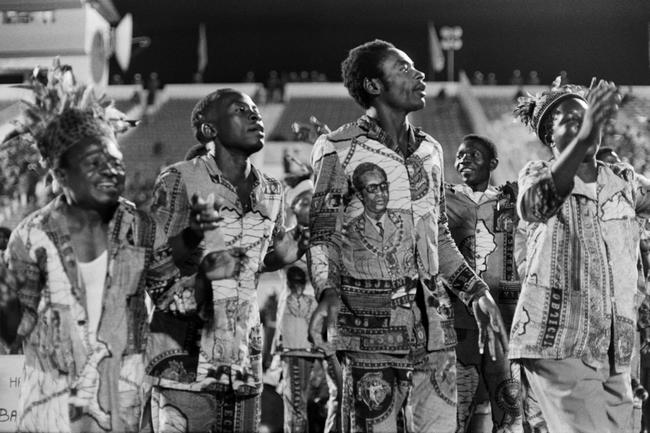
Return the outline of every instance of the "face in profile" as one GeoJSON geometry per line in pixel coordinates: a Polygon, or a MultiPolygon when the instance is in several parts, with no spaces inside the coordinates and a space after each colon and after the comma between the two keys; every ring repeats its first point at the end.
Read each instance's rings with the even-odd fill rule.
{"type": "Polygon", "coordinates": [[[217,104],[216,111],[211,115],[217,117],[213,121],[217,134],[217,138],[224,147],[231,149],[240,151],[247,155],[250,155],[262,149],[264,142],[265,133],[264,126],[261,115],[256,105],[248,95],[240,92],[233,92],[220,98],[217,104]]]}
{"type": "Polygon", "coordinates": [[[362,187],[360,194],[361,201],[364,205],[366,214],[376,219],[380,218],[386,210],[389,199],[389,185],[385,176],[379,170],[372,170],[364,173],[360,176],[360,180],[362,187]]]}
{"type": "Polygon", "coordinates": [[[383,74],[381,81],[383,85],[383,91],[378,97],[387,105],[399,111],[410,112],[419,110],[425,107],[426,85],[424,81],[425,75],[420,71],[416,69],[413,62],[407,54],[398,49],[389,49],[387,55],[381,63],[380,68],[383,74]]]}
{"type": "Polygon", "coordinates": [[[61,183],[75,204],[93,209],[100,209],[117,204],[119,198],[124,191],[125,171],[122,154],[119,149],[114,137],[93,137],[84,139],[70,148],[61,158],[62,163],[57,170],[60,174],[61,183]]]}

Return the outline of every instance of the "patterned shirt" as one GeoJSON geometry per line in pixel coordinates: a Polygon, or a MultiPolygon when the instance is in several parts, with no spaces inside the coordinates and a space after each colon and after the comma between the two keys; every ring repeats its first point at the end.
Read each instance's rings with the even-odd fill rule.
{"type": "Polygon", "coordinates": [[[341,299],[336,334],[332,339],[339,350],[402,354],[421,349],[434,350],[453,347],[456,342],[451,305],[439,275],[463,301],[469,303],[485,292],[485,285],[465,262],[448,231],[443,186],[443,158],[440,144],[419,130],[409,126],[409,141],[406,152],[402,152],[372,118],[364,116],[357,121],[319,138],[312,152],[312,163],[317,177],[311,212],[311,277],[318,298],[327,289],[334,289],[341,299]],[[364,205],[353,187],[355,169],[363,162],[373,163],[385,172],[389,198],[384,215],[383,235],[364,213],[364,205]],[[422,290],[424,309],[416,307],[416,293],[422,290]]]}
{"type": "Polygon", "coordinates": [[[148,367],[147,373],[155,378],[154,382],[165,387],[190,390],[232,390],[241,395],[258,394],[262,388],[262,336],[257,296],[258,276],[262,269],[264,258],[276,232],[283,225],[283,211],[282,186],[278,181],[265,175],[253,167],[254,185],[250,196],[251,210],[245,211],[234,187],[223,177],[212,155],[210,154],[172,165],[159,176],[155,186],[153,212],[169,237],[176,236],[189,226],[190,200],[195,193],[204,198],[212,193],[224,200],[220,215],[223,219],[219,228],[205,233],[205,238],[200,247],[201,254],[238,247],[245,249],[247,261],[237,278],[211,281],[212,301],[208,306],[209,316],[203,327],[198,330],[198,342],[194,338],[191,327],[179,323],[181,330],[174,324],[160,324],[165,328],[153,335],[157,340],[157,357],[148,367]]]}
{"type": "Polygon", "coordinates": [[[145,288],[156,303],[178,278],[178,271],[173,263],[164,233],[158,230],[150,217],[136,210],[133,204],[122,199],[108,226],[108,266],[102,302],[103,306],[96,339],[90,338],[85,288],[81,281],[67,223],[62,210],[68,205],[60,196],[22,221],[12,234],[6,253],[8,266],[17,274],[26,276],[26,283],[17,290],[23,313],[17,336],[22,340],[25,357],[24,377],[21,383],[19,406],[19,430],[33,432],[104,431],[137,432],[142,398],[140,389],[144,376],[144,353],[147,340],[147,313],[145,303],[145,288]]]}
{"type": "Polygon", "coordinates": [[[525,229],[526,243],[525,276],[512,327],[509,354],[510,358],[533,358],[554,359],[577,358],[594,367],[608,366],[608,349],[613,343],[614,365],[617,372],[629,367],[635,337],[637,314],[635,299],[637,293],[639,233],[637,216],[647,217],[650,212],[650,197],[645,188],[640,185],[632,168],[624,164],[608,165],[598,162],[596,188],[591,188],[575,176],[573,189],[566,198],[558,194],[552,177],[550,162],[536,161],[526,165],[519,175],[518,213],[527,224],[525,229]]]}
{"type": "MultiPolygon", "coordinates": [[[[514,240],[518,219],[515,208],[517,192],[516,184],[508,183],[498,188],[490,187],[483,193],[474,192],[466,184],[454,185],[446,184],[446,197],[448,221],[449,228],[456,244],[468,263],[490,287],[490,292],[498,304],[507,329],[511,323],[521,286],[517,271],[514,253],[514,240]]],[[[463,303],[452,298],[452,303],[454,307],[455,327],[465,329],[477,329],[476,321],[463,303]]]]}

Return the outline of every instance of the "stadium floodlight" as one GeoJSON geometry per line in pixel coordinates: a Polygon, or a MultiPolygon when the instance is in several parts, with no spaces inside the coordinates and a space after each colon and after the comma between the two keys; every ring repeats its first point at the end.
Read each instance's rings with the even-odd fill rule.
{"type": "Polygon", "coordinates": [[[454,81],[454,52],[461,49],[463,44],[462,39],[463,31],[460,26],[443,26],[440,30],[442,49],[446,51],[447,55],[447,65],[448,81],[454,81]]]}

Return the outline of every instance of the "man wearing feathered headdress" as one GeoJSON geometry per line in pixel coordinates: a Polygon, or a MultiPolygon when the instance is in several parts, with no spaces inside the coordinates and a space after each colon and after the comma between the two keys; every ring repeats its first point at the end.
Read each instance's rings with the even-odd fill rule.
{"type": "Polygon", "coordinates": [[[35,143],[44,162],[60,185],[62,193],[44,207],[25,218],[12,233],[5,256],[9,270],[2,268],[0,314],[17,316],[16,326],[3,330],[1,338],[12,345],[22,345],[25,357],[24,373],[21,381],[18,429],[24,432],[138,432],[142,404],[146,346],[148,342],[145,290],[159,309],[181,312],[194,308],[193,277],[181,279],[172,259],[165,235],[149,216],[135,209],[134,205],[121,197],[124,188],[125,168],[115,135],[121,121],[87,88],[76,84],[70,70],[61,67],[56,60],[45,81],[33,80],[35,103],[28,103],[24,122],[10,140],[23,140],[35,143]],[[9,310],[10,300],[18,298],[21,311],[9,310]]]}
{"type": "Polygon", "coordinates": [[[619,107],[620,95],[613,83],[594,80],[589,90],[557,83],[553,88],[538,95],[521,98],[515,114],[536,133],[542,143],[550,147],[554,156],[553,160],[529,162],[520,172],[517,211],[526,224],[526,262],[522,290],[513,321],[509,357],[520,361],[550,430],[554,432],[601,432],[624,431],[632,419],[632,391],[630,385],[630,363],[636,329],[637,255],[639,232],[635,217],[650,215],[650,196],[631,167],[624,164],[605,164],[595,159],[602,135],[602,128],[619,107]]]}

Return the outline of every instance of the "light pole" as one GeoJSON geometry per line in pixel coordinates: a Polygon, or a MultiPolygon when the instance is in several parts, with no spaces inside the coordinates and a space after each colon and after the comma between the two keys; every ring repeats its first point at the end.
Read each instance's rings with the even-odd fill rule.
{"type": "Polygon", "coordinates": [[[452,26],[454,27],[444,26],[439,30],[442,37],[441,43],[442,49],[447,52],[447,67],[448,81],[454,81],[454,51],[462,49],[462,37],[463,31],[460,26],[452,26]]]}

